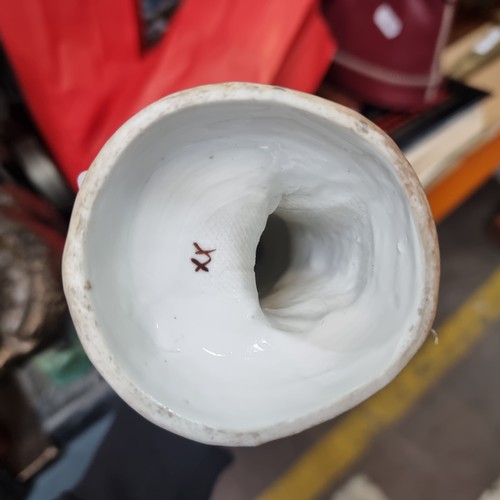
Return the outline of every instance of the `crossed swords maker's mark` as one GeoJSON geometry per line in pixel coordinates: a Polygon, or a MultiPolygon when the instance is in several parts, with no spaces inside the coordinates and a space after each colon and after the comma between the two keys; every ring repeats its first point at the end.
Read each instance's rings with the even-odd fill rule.
{"type": "Polygon", "coordinates": [[[209,258],[208,259],[208,260],[204,262],[200,262],[196,259],[195,258],[191,258],[191,262],[192,262],[197,266],[194,272],[198,272],[201,268],[204,272],[209,272],[207,265],[211,262],[212,258],[211,258],[210,254],[216,250],[217,249],[208,250],[204,250],[197,244],[199,243],[194,242],[193,245],[195,246],[196,250],[195,254],[198,255],[204,255],[209,258]]]}

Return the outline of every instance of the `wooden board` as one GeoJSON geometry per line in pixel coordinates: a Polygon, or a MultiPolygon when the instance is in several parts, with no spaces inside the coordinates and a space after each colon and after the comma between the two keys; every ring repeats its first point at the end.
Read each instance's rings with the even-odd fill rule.
{"type": "MultiPolygon", "coordinates": [[[[466,83],[490,92],[491,96],[484,100],[481,106],[484,124],[483,130],[464,149],[463,145],[458,144],[455,156],[451,156],[449,162],[439,166],[440,172],[433,172],[432,176],[435,180],[429,185],[424,184],[435,219],[439,222],[456,208],[487,180],[500,165],[500,56],[478,69],[465,79],[466,83]]],[[[494,23],[486,23],[451,45],[445,50],[442,60],[442,64],[445,74],[449,72],[456,62],[469,53],[477,42],[493,27],[494,23]]]]}

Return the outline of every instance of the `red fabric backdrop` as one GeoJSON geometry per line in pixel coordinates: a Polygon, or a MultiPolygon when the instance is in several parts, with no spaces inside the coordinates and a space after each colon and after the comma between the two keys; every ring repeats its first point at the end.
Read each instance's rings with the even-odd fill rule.
{"type": "Polygon", "coordinates": [[[143,107],[172,92],[202,84],[227,81],[245,81],[277,84],[304,91],[314,91],[330,64],[334,51],[334,43],[320,13],[316,0],[184,0],[173,17],[167,33],[159,44],[142,54],[135,0],[14,0],[0,2],[0,36],[30,109],[56,161],[74,188],[78,174],[87,168],[105,142],[120,125],[143,107]]]}

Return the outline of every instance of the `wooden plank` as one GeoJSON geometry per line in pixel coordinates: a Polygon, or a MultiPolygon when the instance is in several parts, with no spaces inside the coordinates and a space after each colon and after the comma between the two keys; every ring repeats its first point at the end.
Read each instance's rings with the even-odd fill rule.
{"type": "MultiPolygon", "coordinates": [[[[485,129],[480,135],[476,144],[460,159],[451,163],[449,167],[442,170],[436,180],[429,186],[425,186],[427,194],[435,220],[439,222],[452,212],[482,185],[486,182],[500,165],[500,57],[492,61],[472,73],[466,80],[467,84],[489,91],[491,95],[481,104],[484,120],[485,129]]],[[[445,74],[449,72],[458,61],[469,53],[475,45],[479,41],[497,24],[493,22],[488,22],[452,44],[443,52],[442,67],[445,74]]],[[[461,149],[459,144],[456,149],[461,149]]]]}
{"type": "Polygon", "coordinates": [[[451,173],[431,186],[426,190],[428,199],[436,222],[439,222],[452,212],[485,182],[486,182],[500,165],[500,134],[497,134],[494,138],[489,140],[486,144],[471,153],[458,163],[451,173]]]}

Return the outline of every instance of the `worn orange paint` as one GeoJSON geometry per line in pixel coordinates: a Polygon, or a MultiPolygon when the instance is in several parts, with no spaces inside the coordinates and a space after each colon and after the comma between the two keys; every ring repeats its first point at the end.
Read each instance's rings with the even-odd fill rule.
{"type": "Polygon", "coordinates": [[[439,222],[447,216],[463,202],[485,182],[500,165],[500,133],[492,139],[488,141],[482,146],[464,158],[459,163],[449,175],[438,181],[427,189],[427,195],[435,221],[439,222]]]}

